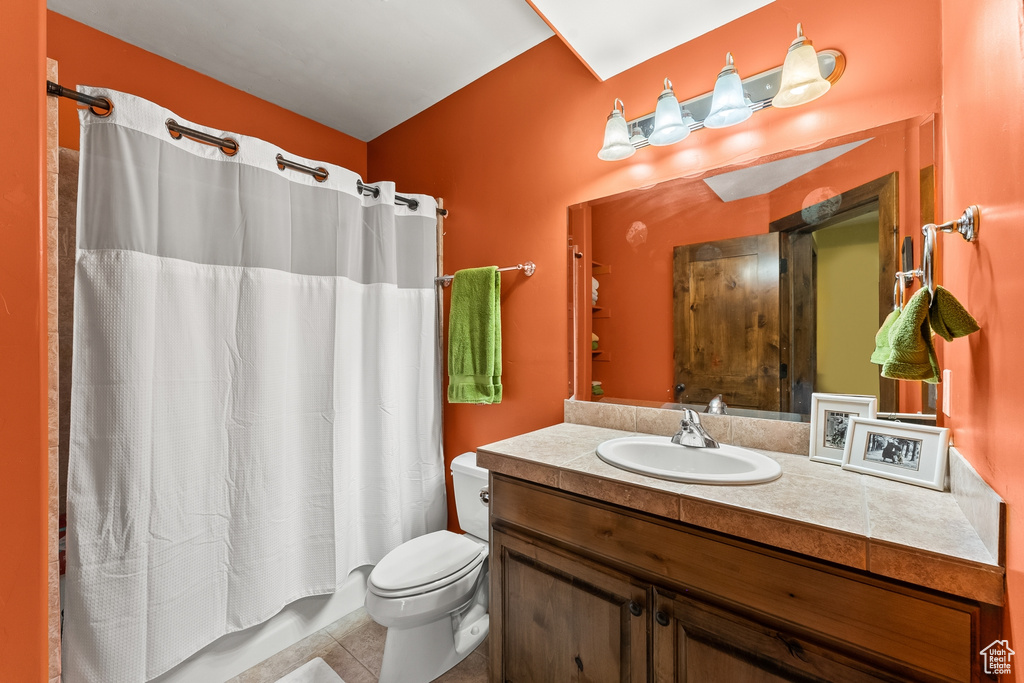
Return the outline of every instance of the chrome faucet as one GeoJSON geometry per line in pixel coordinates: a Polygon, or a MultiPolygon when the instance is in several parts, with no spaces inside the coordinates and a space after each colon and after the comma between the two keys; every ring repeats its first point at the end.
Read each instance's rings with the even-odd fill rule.
{"type": "Polygon", "coordinates": [[[672,442],[679,445],[700,448],[719,448],[719,443],[707,433],[701,424],[699,416],[696,412],[690,409],[684,409],[679,431],[672,438],[672,442]]]}
{"type": "Polygon", "coordinates": [[[727,415],[726,409],[727,407],[722,394],[719,394],[710,400],[704,412],[708,414],[727,415]]]}

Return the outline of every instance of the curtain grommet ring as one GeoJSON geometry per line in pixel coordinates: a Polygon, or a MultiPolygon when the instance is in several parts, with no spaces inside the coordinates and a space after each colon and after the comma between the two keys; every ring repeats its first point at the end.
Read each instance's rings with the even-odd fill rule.
{"type": "Polygon", "coordinates": [[[165,122],[165,126],[167,129],[170,137],[175,140],[180,140],[184,135],[172,127],[177,126],[177,122],[172,118],[168,118],[165,122]]]}
{"type": "Polygon", "coordinates": [[[114,106],[110,99],[105,97],[97,98],[101,100],[105,103],[106,111],[99,109],[98,110],[96,105],[90,105],[88,108],[92,114],[100,118],[107,118],[113,113],[114,106]]]}
{"type": "Polygon", "coordinates": [[[239,150],[239,143],[232,138],[224,138],[224,144],[220,145],[219,148],[222,153],[229,157],[235,156],[239,150]]]}

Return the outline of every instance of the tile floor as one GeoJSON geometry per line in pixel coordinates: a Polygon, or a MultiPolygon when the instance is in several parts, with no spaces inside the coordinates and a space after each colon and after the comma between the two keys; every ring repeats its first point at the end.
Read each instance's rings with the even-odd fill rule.
{"type": "MultiPolygon", "coordinates": [[[[358,610],[244,672],[226,683],[272,683],[314,658],[320,657],[338,673],[346,683],[376,683],[382,661],[386,630],[371,619],[363,607],[358,610]]],[[[486,639],[477,649],[458,665],[436,680],[440,683],[485,683],[488,679],[488,643],[486,639]]]]}

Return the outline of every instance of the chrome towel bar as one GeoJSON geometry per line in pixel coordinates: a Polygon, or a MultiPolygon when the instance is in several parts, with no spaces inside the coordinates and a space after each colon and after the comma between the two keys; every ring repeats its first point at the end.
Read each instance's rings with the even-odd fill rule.
{"type": "MultiPolygon", "coordinates": [[[[536,264],[530,260],[526,262],[507,267],[498,268],[498,272],[509,271],[513,271],[522,270],[526,276],[532,276],[536,270],[536,264]]],[[[435,284],[440,284],[444,287],[448,287],[451,283],[454,277],[453,275],[445,275],[434,278],[435,284]]]]}
{"type": "Polygon", "coordinates": [[[922,251],[922,267],[908,271],[900,271],[895,273],[896,284],[894,288],[894,308],[896,308],[897,288],[899,291],[899,301],[898,308],[902,309],[904,287],[911,284],[916,276],[933,297],[935,292],[934,275],[934,252],[937,233],[942,232],[948,233],[957,232],[968,242],[976,242],[981,220],[981,211],[979,205],[971,205],[965,209],[959,218],[939,225],[929,224],[922,226],[922,233],[925,239],[922,251]]]}

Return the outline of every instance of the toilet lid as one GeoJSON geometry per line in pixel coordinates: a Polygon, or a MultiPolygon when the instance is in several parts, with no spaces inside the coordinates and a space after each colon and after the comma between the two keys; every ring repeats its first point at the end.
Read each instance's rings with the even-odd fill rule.
{"type": "Polygon", "coordinates": [[[370,579],[375,586],[386,591],[401,590],[437,581],[460,570],[480,555],[483,547],[465,536],[446,531],[438,531],[415,538],[402,544],[387,554],[372,570],[370,579]]]}

